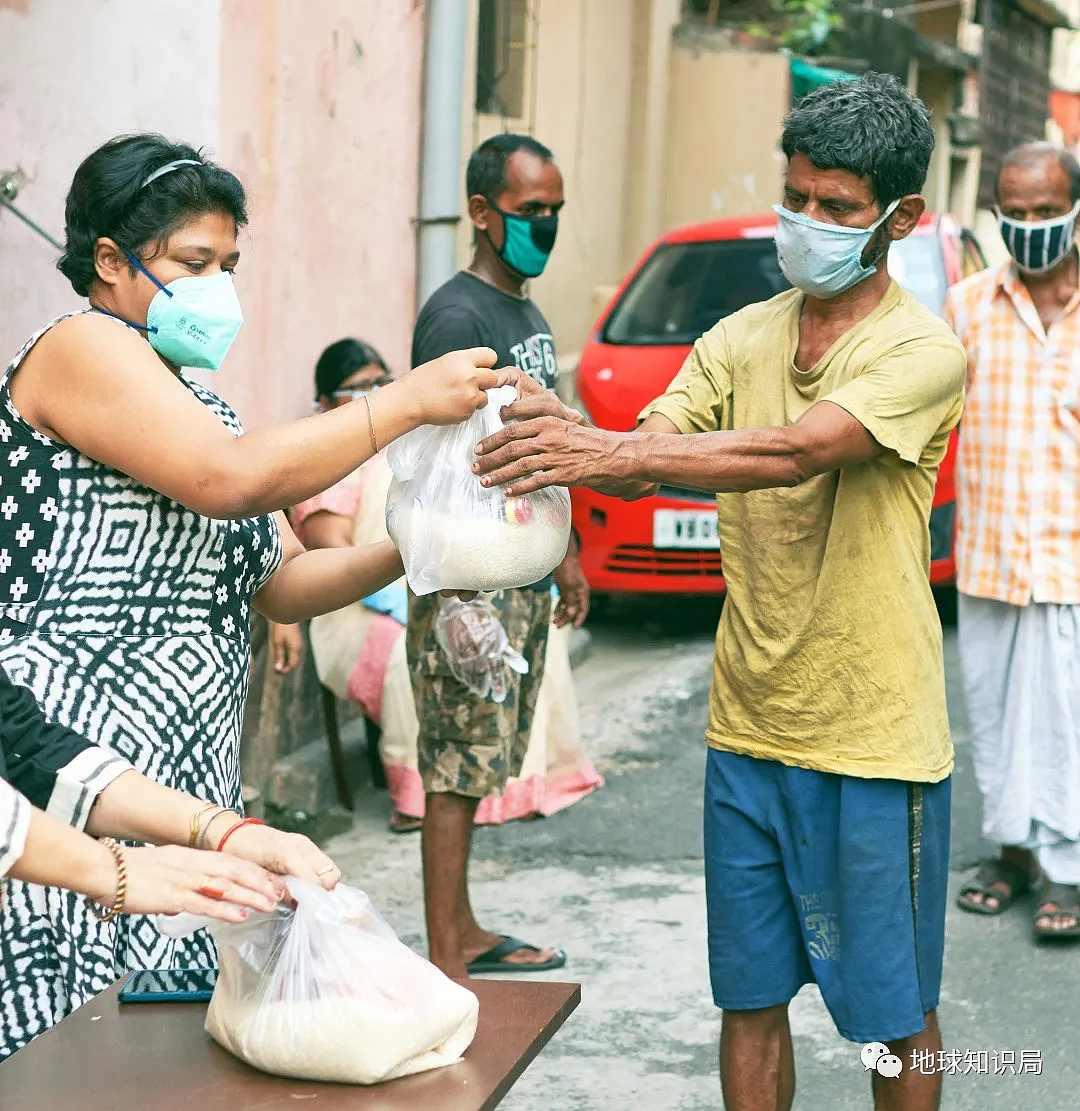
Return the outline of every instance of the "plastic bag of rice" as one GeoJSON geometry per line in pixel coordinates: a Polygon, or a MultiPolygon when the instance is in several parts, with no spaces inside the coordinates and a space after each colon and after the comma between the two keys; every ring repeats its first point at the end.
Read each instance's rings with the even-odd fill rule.
{"type": "Polygon", "coordinates": [[[518,393],[512,385],[488,391],[488,405],[458,425],[418,428],[389,445],[386,458],[395,476],[386,501],[386,529],[401,553],[410,589],[419,596],[442,590],[492,591],[529,586],[542,580],[564,560],[570,536],[570,496],[564,487],[546,489],[509,500],[500,487],[484,487],[472,470],[475,444],[504,427],[499,411],[514,401],[518,393]]]}
{"type": "Polygon", "coordinates": [[[286,881],[297,906],[263,914],[251,913],[245,923],[234,925],[186,916],[158,920],[162,931],[176,937],[207,925],[219,949],[220,973],[207,1013],[206,1030],[216,1042],[254,1067],[280,1076],[343,1083],[372,1084],[457,1063],[474,1038],[478,1015],[478,999],[400,942],[363,892],[340,884],[332,892],[292,878],[286,881]]]}

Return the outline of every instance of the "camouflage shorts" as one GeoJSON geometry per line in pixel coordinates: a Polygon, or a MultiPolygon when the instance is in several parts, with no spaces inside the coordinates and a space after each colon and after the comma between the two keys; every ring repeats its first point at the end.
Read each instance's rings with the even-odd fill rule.
{"type": "Polygon", "coordinates": [[[527,751],[539,688],[543,675],[552,603],[549,591],[524,589],[499,592],[491,599],[511,643],[529,663],[529,671],[523,677],[509,671],[509,693],[502,704],[479,698],[454,678],[435,637],[435,622],[442,602],[437,594],[418,599],[410,593],[406,648],[419,726],[418,766],[426,793],[452,793],[474,798],[501,794],[508,779],[519,774],[527,751]]]}

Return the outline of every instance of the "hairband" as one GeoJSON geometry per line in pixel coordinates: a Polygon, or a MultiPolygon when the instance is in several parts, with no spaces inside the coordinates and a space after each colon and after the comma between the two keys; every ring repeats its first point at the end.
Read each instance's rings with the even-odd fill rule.
{"type": "Polygon", "coordinates": [[[199,166],[204,164],[196,160],[186,159],[180,159],[166,164],[154,172],[145,179],[140,186],[140,189],[144,188],[158,178],[182,166],[187,165],[199,166]]]}

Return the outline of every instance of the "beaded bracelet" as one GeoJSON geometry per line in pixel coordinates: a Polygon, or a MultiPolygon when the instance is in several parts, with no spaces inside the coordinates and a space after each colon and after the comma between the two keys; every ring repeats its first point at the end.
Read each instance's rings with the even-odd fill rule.
{"type": "Polygon", "coordinates": [[[91,901],[90,905],[93,913],[98,920],[103,923],[113,920],[123,909],[125,903],[127,890],[127,873],[124,857],[117,842],[112,838],[107,837],[101,840],[101,844],[108,848],[115,858],[117,873],[116,893],[111,908],[105,910],[95,901],[91,901]]]}
{"type": "Polygon", "coordinates": [[[263,821],[257,818],[249,817],[251,818],[245,818],[238,822],[229,829],[222,838],[217,848],[217,852],[222,852],[228,839],[239,829],[246,825],[266,825],[263,821]]]}

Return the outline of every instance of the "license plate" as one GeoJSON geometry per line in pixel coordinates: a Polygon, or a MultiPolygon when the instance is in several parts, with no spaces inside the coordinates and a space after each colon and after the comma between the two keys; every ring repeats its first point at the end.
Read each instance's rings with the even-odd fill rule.
{"type": "Polygon", "coordinates": [[[679,549],[720,550],[716,511],[692,511],[660,509],[654,512],[653,523],[653,547],[659,549],[679,549]]]}

